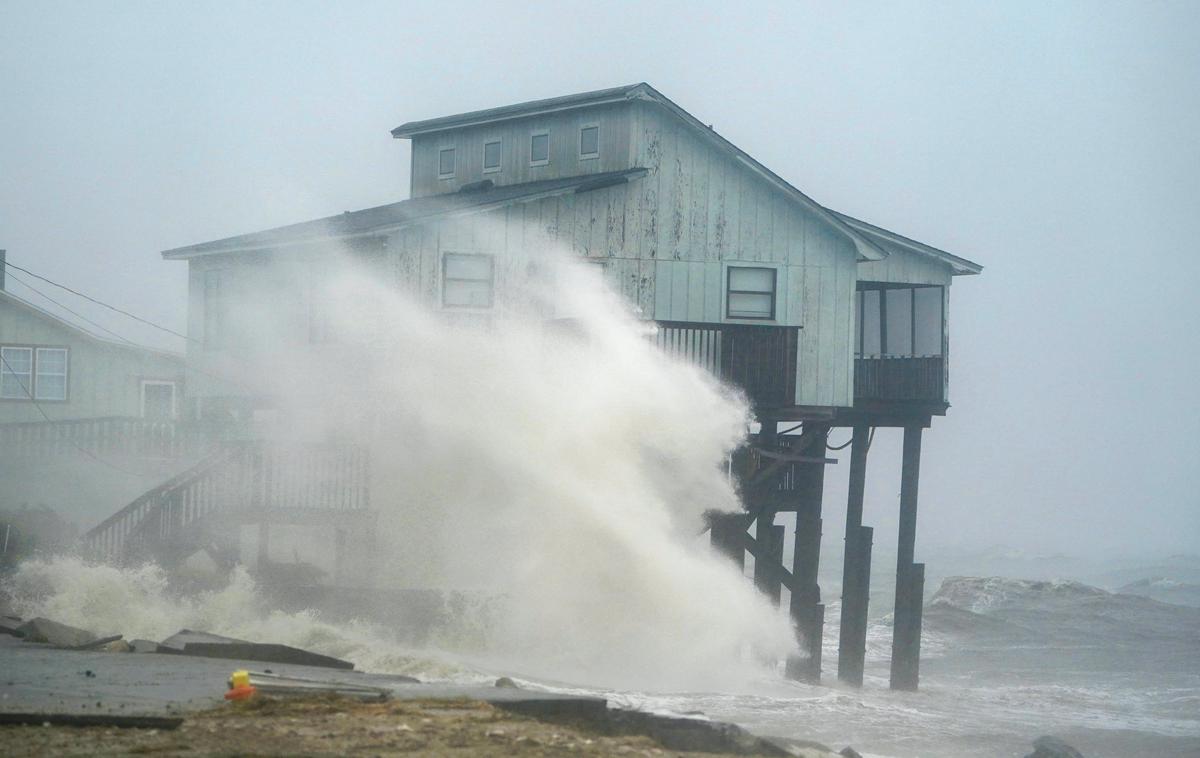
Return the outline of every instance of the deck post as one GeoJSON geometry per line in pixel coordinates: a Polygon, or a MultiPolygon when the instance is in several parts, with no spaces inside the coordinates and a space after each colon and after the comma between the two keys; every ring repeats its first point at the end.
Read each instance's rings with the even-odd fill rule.
{"type": "Polygon", "coordinates": [[[914,556],[922,427],[918,425],[904,426],[896,587],[890,685],[893,690],[916,690],[918,686],[924,579],[924,566],[913,562],[914,556]]]}
{"type": "MultiPolygon", "coordinates": [[[[801,647],[807,656],[790,660],[786,668],[788,677],[811,683],[819,683],[821,677],[824,612],[818,580],[818,574],[822,528],[822,504],[825,463],[796,464],[795,470],[796,522],[793,561],[793,582],[789,609],[798,634],[801,647]]],[[[797,452],[801,455],[824,459],[829,425],[816,425],[806,446],[797,452]]]]}
{"type": "Polygon", "coordinates": [[[865,425],[857,425],[853,427],[845,535],[842,598],[839,639],[838,679],[854,686],[861,686],[865,659],[865,638],[869,595],[872,530],[862,526],[862,520],[867,454],[869,449],[870,429],[865,425]]]}

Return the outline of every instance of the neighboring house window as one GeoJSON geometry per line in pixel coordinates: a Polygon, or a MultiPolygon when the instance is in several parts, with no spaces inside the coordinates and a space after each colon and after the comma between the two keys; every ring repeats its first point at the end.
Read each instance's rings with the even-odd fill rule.
{"type": "Polygon", "coordinates": [[[455,148],[446,148],[439,151],[439,178],[453,178],[455,175],[455,148]]]}
{"type": "Polygon", "coordinates": [[[68,348],[54,348],[6,346],[0,348],[0,399],[25,400],[66,401],[68,389],[68,348]]]}
{"type": "Polygon", "coordinates": [[[2,347],[0,351],[0,398],[26,400],[32,398],[33,390],[33,349],[26,347],[2,347]]]}
{"type": "Polygon", "coordinates": [[[758,267],[740,267],[730,266],[728,270],[727,289],[727,318],[771,320],[775,318],[776,270],[772,268],[758,267]]]}
{"type": "Polygon", "coordinates": [[[531,135],[530,146],[530,166],[545,165],[549,163],[549,132],[536,132],[531,135]]]}
{"type": "Polygon", "coordinates": [[[166,420],[175,419],[177,412],[177,394],[176,383],[172,381],[152,380],[142,380],[141,385],[141,411],[144,418],[154,420],[166,420]]]}
{"type": "Polygon", "coordinates": [[[446,253],[443,260],[443,306],[448,307],[491,308],[493,303],[493,286],[494,278],[493,259],[490,255],[446,253]]]}
{"type": "Polygon", "coordinates": [[[588,125],[581,128],[580,133],[580,159],[595,158],[599,156],[599,141],[598,137],[599,127],[596,125],[588,125]]]}
{"type": "Polygon", "coordinates": [[[483,173],[489,173],[499,172],[501,168],[502,146],[499,140],[485,142],[483,148],[483,173]]]}
{"type": "Polygon", "coordinates": [[[224,345],[227,316],[226,310],[227,306],[224,289],[224,272],[220,270],[211,270],[204,273],[203,293],[204,321],[204,343],[207,348],[219,347],[224,345]]]}
{"type": "Polygon", "coordinates": [[[39,400],[50,400],[61,401],[67,399],[67,386],[68,354],[66,348],[37,348],[35,363],[35,398],[39,400]]]}
{"type": "Polygon", "coordinates": [[[858,357],[929,357],[942,355],[944,314],[943,309],[944,289],[940,286],[867,285],[857,292],[857,318],[856,353],[858,357]]]}

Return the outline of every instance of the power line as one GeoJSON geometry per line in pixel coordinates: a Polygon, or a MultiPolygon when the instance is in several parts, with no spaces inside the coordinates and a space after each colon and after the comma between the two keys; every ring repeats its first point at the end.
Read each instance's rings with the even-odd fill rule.
{"type": "Polygon", "coordinates": [[[115,306],[111,305],[21,267],[7,261],[3,262],[8,267],[14,269],[85,299],[91,302],[121,314],[154,328],[189,341],[198,343],[201,341],[138,316],[115,306]]]}
{"type": "Polygon", "coordinates": [[[119,340],[136,347],[142,347],[132,341],[71,309],[60,302],[55,300],[18,277],[10,274],[10,277],[41,297],[70,314],[89,324],[94,327],[103,331],[119,340]]]}

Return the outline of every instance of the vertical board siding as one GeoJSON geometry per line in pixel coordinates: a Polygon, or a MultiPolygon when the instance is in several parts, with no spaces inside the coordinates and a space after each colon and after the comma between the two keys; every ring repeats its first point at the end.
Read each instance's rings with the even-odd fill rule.
{"type": "Polygon", "coordinates": [[[863,281],[870,281],[896,283],[951,285],[952,270],[949,265],[924,257],[894,245],[885,245],[889,257],[879,261],[865,261],[858,264],[858,278],[863,281]]]}

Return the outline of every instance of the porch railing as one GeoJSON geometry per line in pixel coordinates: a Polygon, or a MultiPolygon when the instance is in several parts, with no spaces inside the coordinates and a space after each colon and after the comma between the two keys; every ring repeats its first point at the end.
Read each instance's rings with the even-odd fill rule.
{"type": "Polygon", "coordinates": [[[120,454],[158,458],[174,458],[201,451],[206,445],[208,437],[195,427],[174,420],[151,420],[133,417],[99,417],[92,418],[0,424],[0,454],[7,458],[38,457],[82,451],[95,454],[120,454]]]}
{"type": "Polygon", "coordinates": [[[898,402],[945,402],[945,362],[942,356],[922,357],[858,357],[855,361],[855,400],[864,400],[898,402]]]}
{"type": "Polygon", "coordinates": [[[799,326],[751,325],[670,321],[657,321],[656,344],[669,354],[705,368],[723,381],[741,387],[756,410],[788,407],[795,405],[795,391],[799,326]]]}

